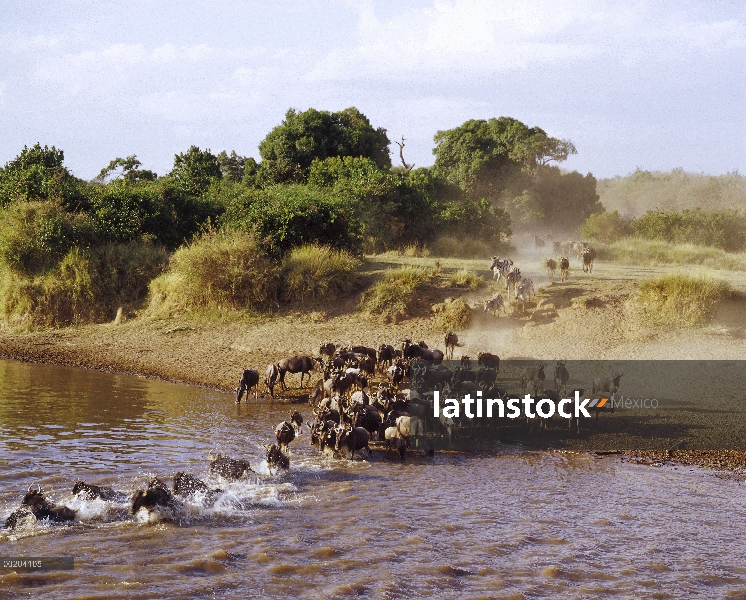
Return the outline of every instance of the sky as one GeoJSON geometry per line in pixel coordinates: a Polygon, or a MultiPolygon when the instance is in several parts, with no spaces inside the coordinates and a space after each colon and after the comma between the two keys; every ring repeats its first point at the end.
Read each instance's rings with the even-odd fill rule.
{"type": "Polygon", "coordinates": [[[578,151],[561,167],[605,178],[641,170],[664,171],[676,168],[706,174],[746,173],[746,2],[633,2],[514,0],[283,1],[160,1],[4,0],[0,4],[0,165],[16,157],[24,146],[39,142],[65,151],[65,163],[79,178],[92,179],[114,158],[136,154],[145,167],[163,175],[172,169],[174,156],[194,145],[217,153],[223,149],[259,159],[258,144],[291,108],[337,111],[355,105],[377,127],[385,127],[392,142],[392,162],[399,162],[397,141],[405,137],[404,158],[418,167],[433,165],[434,133],[458,126],[466,120],[508,116],[574,143],[578,151]]]}

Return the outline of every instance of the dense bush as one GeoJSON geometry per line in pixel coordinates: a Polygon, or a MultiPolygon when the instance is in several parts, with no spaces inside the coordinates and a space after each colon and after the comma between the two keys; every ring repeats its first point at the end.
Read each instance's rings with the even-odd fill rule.
{"type": "Polygon", "coordinates": [[[482,286],[485,283],[483,279],[473,271],[462,269],[451,274],[448,280],[451,287],[468,289],[469,290],[475,290],[482,286]]]}
{"type": "Polygon", "coordinates": [[[8,206],[0,212],[0,264],[17,274],[29,276],[41,273],[55,267],[74,245],[78,238],[75,216],[65,211],[56,201],[19,201],[8,206]]]}
{"type": "Polygon", "coordinates": [[[401,267],[403,268],[388,271],[384,277],[363,294],[361,305],[364,310],[370,314],[379,315],[386,321],[396,322],[410,316],[419,299],[419,293],[423,285],[430,282],[436,274],[434,270],[411,267],[401,267]]]}
{"type": "Polygon", "coordinates": [[[444,333],[451,331],[462,331],[468,328],[472,314],[470,307],[460,298],[448,299],[441,304],[436,305],[435,310],[437,315],[436,320],[436,326],[438,330],[444,333]]]}
{"type": "Polygon", "coordinates": [[[317,244],[348,251],[356,255],[361,252],[360,225],[348,203],[338,198],[328,190],[302,185],[282,185],[254,191],[234,199],[234,203],[229,207],[220,222],[230,228],[238,228],[253,232],[257,240],[270,255],[278,260],[293,248],[308,244],[317,244]]]}
{"type": "Polygon", "coordinates": [[[89,251],[74,247],[53,267],[33,275],[21,275],[12,271],[0,269],[0,313],[11,323],[29,326],[62,326],[76,323],[103,322],[113,319],[119,306],[130,309],[138,306],[145,295],[149,282],[161,272],[167,261],[167,255],[162,247],[138,244],[106,245],[89,251]]]}
{"type": "Polygon", "coordinates": [[[222,232],[212,231],[206,233],[192,243],[181,247],[171,257],[169,269],[151,283],[151,313],[164,310],[219,309],[261,309],[276,304],[280,280],[280,269],[262,249],[251,233],[239,230],[222,232]]]}
{"type": "Polygon", "coordinates": [[[705,212],[698,208],[693,210],[685,209],[679,212],[648,211],[633,223],[634,233],[641,238],[663,240],[675,243],[688,243],[713,246],[729,251],[737,251],[746,249],[746,215],[733,210],[718,212],[705,212]]]}
{"type": "Polygon", "coordinates": [[[581,233],[584,239],[609,243],[631,235],[633,231],[631,219],[622,217],[617,210],[613,211],[592,214],[586,220],[581,229],[581,233]]]}

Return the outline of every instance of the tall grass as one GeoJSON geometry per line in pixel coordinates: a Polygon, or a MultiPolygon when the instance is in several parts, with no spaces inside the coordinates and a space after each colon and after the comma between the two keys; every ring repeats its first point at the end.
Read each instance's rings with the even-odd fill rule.
{"type": "Polygon", "coordinates": [[[237,230],[225,232],[210,231],[191,244],[181,247],[172,255],[168,271],[150,283],[151,297],[149,312],[157,313],[163,310],[222,309],[236,310],[245,309],[261,309],[276,303],[280,281],[280,268],[267,257],[251,234],[237,230]]]}
{"type": "Polygon", "coordinates": [[[467,329],[471,320],[472,313],[468,305],[460,298],[454,299],[447,299],[444,303],[436,305],[435,309],[437,314],[436,327],[443,333],[450,331],[461,331],[467,329]]]}
{"type": "Polygon", "coordinates": [[[363,294],[361,305],[364,310],[370,314],[379,315],[386,321],[397,322],[404,318],[411,316],[411,312],[419,299],[419,293],[422,287],[436,276],[436,271],[431,269],[412,267],[404,267],[388,271],[384,277],[363,294]]]}
{"type": "Polygon", "coordinates": [[[703,275],[697,275],[678,273],[670,273],[642,283],[635,298],[634,302],[644,318],[657,325],[667,325],[681,327],[691,327],[703,324],[710,318],[717,305],[727,297],[731,295],[732,291],[726,282],[703,275]]]}
{"type": "Polygon", "coordinates": [[[292,250],[283,261],[282,272],[281,298],[286,301],[297,302],[305,302],[348,293],[354,284],[357,270],[361,262],[348,252],[335,250],[330,248],[316,245],[309,245],[292,250]]]}
{"type": "Polygon", "coordinates": [[[149,281],[160,273],[167,263],[167,256],[163,247],[132,243],[105,246],[88,251],[77,248],[71,249],[54,268],[49,268],[41,274],[28,276],[3,267],[0,279],[0,313],[8,323],[16,327],[45,326],[56,327],[91,322],[105,322],[113,319],[119,307],[137,308],[145,297],[149,281]]]}
{"type": "Polygon", "coordinates": [[[688,244],[675,244],[663,241],[647,240],[636,238],[625,238],[609,244],[594,244],[599,259],[617,262],[624,264],[651,266],[675,264],[688,265],[699,265],[713,269],[746,270],[746,252],[730,253],[718,248],[688,244]]]}
{"type": "Polygon", "coordinates": [[[448,282],[451,287],[471,290],[475,290],[482,286],[485,282],[483,278],[482,278],[473,271],[466,269],[461,269],[449,275],[448,282]]]}

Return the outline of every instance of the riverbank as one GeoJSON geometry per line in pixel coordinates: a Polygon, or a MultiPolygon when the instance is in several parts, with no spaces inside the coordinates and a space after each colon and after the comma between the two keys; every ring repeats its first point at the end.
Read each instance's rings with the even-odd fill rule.
{"type": "MultiPolygon", "coordinates": [[[[232,392],[243,370],[251,367],[263,373],[268,364],[296,354],[317,355],[321,342],[352,343],[375,347],[382,343],[395,344],[402,339],[424,340],[430,347],[443,347],[442,333],[438,330],[436,316],[425,311],[398,324],[383,322],[358,310],[359,298],[351,295],[336,304],[263,316],[231,315],[172,315],[162,318],[140,316],[111,323],[23,333],[0,333],[0,358],[71,366],[133,375],[232,392]]],[[[456,350],[456,359],[462,354],[474,357],[481,351],[497,353],[501,358],[564,359],[741,359],[746,356],[746,343],[741,306],[722,314],[705,328],[670,331],[650,328],[631,318],[625,308],[640,278],[640,269],[599,263],[593,276],[574,276],[565,284],[534,274],[539,294],[525,309],[513,302],[505,315],[495,317],[482,311],[479,302],[493,293],[485,288],[471,292],[437,289],[428,291],[420,303],[426,307],[443,300],[446,294],[459,295],[473,307],[470,329],[458,333],[461,346],[456,350]]],[[[733,471],[746,467],[746,456],[742,453],[694,453],[674,450],[667,454],[634,453],[645,465],[671,461],[733,471]]],[[[277,401],[303,401],[310,388],[299,389],[297,375],[288,376],[289,391],[278,394],[277,401]]],[[[260,402],[270,400],[260,383],[260,402]]],[[[648,268],[644,275],[654,275],[648,268]]]]}

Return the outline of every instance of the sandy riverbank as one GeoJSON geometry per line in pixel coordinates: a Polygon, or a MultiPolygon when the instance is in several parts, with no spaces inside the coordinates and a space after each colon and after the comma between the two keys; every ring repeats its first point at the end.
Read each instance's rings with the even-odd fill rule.
{"type": "MultiPolygon", "coordinates": [[[[353,300],[348,305],[304,312],[289,312],[262,318],[211,319],[177,316],[161,319],[142,317],[115,324],[101,324],[13,334],[0,333],[0,358],[66,365],[129,374],[213,388],[230,393],[245,368],[255,368],[263,372],[267,364],[298,353],[317,355],[321,341],[378,346],[381,342],[394,344],[403,337],[425,341],[432,347],[443,347],[442,334],[436,329],[434,316],[424,315],[395,324],[385,324],[356,310],[353,300]]],[[[674,331],[649,330],[629,317],[625,304],[635,290],[635,280],[608,269],[593,277],[575,278],[564,284],[546,281],[536,301],[522,311],[516,307],[506,316],[494,317],[475,309],[471,329],[458,334],[463,345],[456,353],[474,356],[480,351],[497,352],[502,358],[571,359],[737,359],[746,358],[746,346],[741,309],[718,316],[708,328],[674,331]]],[[[651,455],[644,459],[653,464],[671,460],[717,468],[740,468],[746,465],[743,453],[698,453],[675,451],[671,454],[651,455]]],[[[463,295],[473,305],[490,292],[483,289],[463,295]]],[[[309,391],[292,387],[282,399],[296,399],[309,391]]],[[[289,376],[290,386],[297,386],[297,376],[289,376]]],[[[425,298],[426,303],[443,298],[425,298]]]]}

